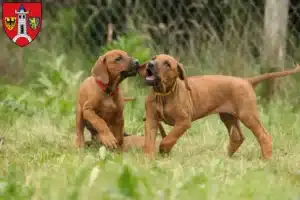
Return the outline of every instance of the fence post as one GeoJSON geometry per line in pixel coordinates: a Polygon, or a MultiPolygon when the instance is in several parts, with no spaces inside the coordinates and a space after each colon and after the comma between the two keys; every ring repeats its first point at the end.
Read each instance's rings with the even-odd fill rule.
{"type": "Polygon", "coordinates": [[[111,43],[112,42],[113,28],[113,24],[112,23],[108,23],[107,28],[108,28],[107,35],[107,44],[111,43]]]}
{"type": "MultiPolygon", "coordinates": [[[[264,23],[264,36],[263,68],[264,68],[263,72],[269,72],[279,70],[284,68],[286,51],[286,42],[287,30],[288,16],[289,0],[266,0],[265,8],[264,23]]],[[[272,80],[265,83],[265,92],[264,96],[267,101],[269,101],[275,89],[279,89],[277,82],[278,81],[272,80]]]]}

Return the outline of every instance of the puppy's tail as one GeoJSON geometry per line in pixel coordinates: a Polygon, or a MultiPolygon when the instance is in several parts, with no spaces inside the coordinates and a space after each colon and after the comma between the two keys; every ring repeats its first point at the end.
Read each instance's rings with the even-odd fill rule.
{"type": "Polygon", "coordinates": [[[272,79],[280,77],[289,75],[294,74],[298,72],[300,72],[300,65],[298,64],[296,64],[296,67],[290,70],[288,70],[277,72],[273,72],[260,75],[253,77],[246,78],[246,80],[247,80],[251,83],[253,87],[255,87],[261,82],[268,79],[272,79]]]}

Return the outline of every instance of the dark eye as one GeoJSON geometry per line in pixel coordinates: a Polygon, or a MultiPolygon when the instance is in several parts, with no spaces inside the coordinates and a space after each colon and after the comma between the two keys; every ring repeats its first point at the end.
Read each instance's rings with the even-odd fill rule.
{"type": "Polygon", "coordinates": [[[114,60],[117,62],[121,61],[122,59],[121,55],[120,57],[118,57],[114,60]]]}

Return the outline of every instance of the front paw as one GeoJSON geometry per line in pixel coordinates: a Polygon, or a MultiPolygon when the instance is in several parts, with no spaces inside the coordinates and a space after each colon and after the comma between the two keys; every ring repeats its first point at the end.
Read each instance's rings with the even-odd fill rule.
{"type": "Polygon", "coordinates": [[[109,133],[104,133],[99,135],[101,141],[104,146],[111,149],[115,149],[118,148],[118,142],[117,140],[111,132],[107,132],[109,133]]]}
{"type": "Polygon", "coordinates": [[[163,138],[159,146],[159,152],[162,154],[166,154],[170,153],[170,152],[172,148],[176,143],[176,139],[174,139],[170,137],[166,136],[167,137],[163,138]]]}
{"type": "Polygon", "coordinates": [[[146,157],[147,157],[154,160],[155,158],[155,150],[154,150],[151,148],[144,146],[143,147],[143,151],[146,157]]]}
{"type": "Polygon", "coordinates": [[[80,137],[76,137],[75,144],[76,148],[83,148],[84,146],[84,139],[83,139],[80,137]]]}

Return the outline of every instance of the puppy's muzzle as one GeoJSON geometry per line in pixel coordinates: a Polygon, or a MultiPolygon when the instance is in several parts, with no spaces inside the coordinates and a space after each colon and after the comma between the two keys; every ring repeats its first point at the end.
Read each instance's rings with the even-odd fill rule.
{"type": "Polygon", "coordinates": [[[157,77],[156,75],[155,68],[155,64],[156,66],[155,60],[154,62],[153,60],[149,62],[146,67],[146,71],[147,75],[145,80],[146,84],[151,85],[151,86],[155,85],[157,77]]]}
{"type": "Polygon", "coordinates": [[[132,76],[135,76],[137,74],[139,65],[139,61],[137,59],[133,59],[131,62],[131,64],[129,65],[127,70],[121,72],[121,76],[124,78],[132,76]]]}

